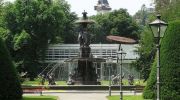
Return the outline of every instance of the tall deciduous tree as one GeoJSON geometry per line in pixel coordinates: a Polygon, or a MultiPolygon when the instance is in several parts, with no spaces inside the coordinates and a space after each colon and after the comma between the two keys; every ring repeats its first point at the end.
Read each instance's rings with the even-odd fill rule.
{"type": "Polygon", "coordinates": [[[153,40],[153,35],[149,28],[147,27],[149,27],[148,23],[155,19],[154,15],[153,8],[152,9],[151,7],[152,11],[149,11],[147,7],[144,5],[142,5],[141,10],[138,11],[133,17],[137,22],[140,28],[140,37],[139,46],[137,50],[138,54],[139,54],[139,58],[134,62],[132,64],[137,70],[141,72],[141,78],[143,78],[145,82],[148,79],[150,71],[151,71],[151,67],[153,60],[155,56],[155,46],[153,40]]]}
{"type": "Polygon", "coordinates": [[[110,12],[109,19],[113,24],[111,30],[110,29],[111,34],[116,35],[124,36],[126,37],[130,37],[136,39],[138,39],[137,30],[138,32],[138,27],[136,23],[135,22],[129,14],[126,9],[118,9],[120,10],[116,10],[111,13],[110,12]]]}
{"type": "Polygon", "coordinates": [[[93,35],[98,35],[96,36],[104,39],[96,39],[98,40],[102,40],[102,42],[103,42],[107,41],[105,39],[106,36],[111,34],[112,35],[117,35],[126,37],[130,37],[136,39],[138,39],[138,27],[136,23],[129,14],[126,9],[118,9],[120,10],[115,10],[109,13],[105,14],[102,15],[102,14],[91,17],[98,23],[94,25],[97,25],[93,27],[95,28],[95,34],[93,35]]]}
{"type": "Polygon", "coordinates": [[[171,21],[175,20],[180,19],[180,12],[179,14],[180,10],[180,1],[178,0],[155,0],[156,7],[156,11],[160,13],[162,16],[164,18],[169,21],[171,21]]]}
{"type": "Polygon", "coordinates": [[[63,37],[65,30],[65,24],[72,24],[69,22],[68,16],[73,16],[74,18],[73,14],[70,14],[69,7],[69,5],[63,0],[16,0],[14,4],[10,4],[8,5],[6,10],[7,12],[5,16],[6,26],[10,31],[10,34],[13,35],[14,39],[13,40],[14,44],[13,44],[15,48],[13,49],[15,50],[13,54],[19,53],[17,54],[21,55],[24,54],[24,55],[20,57],[23,57],[23,59],[19,59],[19,56],[15,57],[15,60],[18,62],[22,61],[24,62],[20,67],[26,66],[24,71],[27,71],[29,76],[32,80],[37,74],[37,68],[41,62],[39,61],[43,61],[45,55],[45,51],[48,45],[48,43],[57,43],[57,41],[63,42],[65,40],[59,38],[63,37]]]}
{"type": "MultiPolygon", "coordinates": [[[[77,43],[77,38],[75,38],[79,35],[75,33],[77,33],[75,24],[73,23],[78,19],[76,14],[74,12],[70,12],[70,5],[66,2],[68,1],[62,0],[55,0],[56,5],[64,5],[62,6],[61,7],[64,12],[65,17],[66,19],[64,21],[64,25],[63,23],[64,28],[60,31],[62,31],[61,34],[57,34],[59,35],[55,37],[58,38],[61,37],[61,42],[68,43],[77,43]]],[[[55,43],[59,43],[59,41],[57,38],[56,41],[53,42],[55,43]]]]}
{"type": "Polygon", "coordinates": [[[153,60],[155,56],[155,51],[156,51],[153,39],[153,35],[149,28],[145,27],[144,28],[142,32],[141,32],[139,45],[141,46],[138,47],[138,51],[137,51],[140,57],[134,62],[132,64],[137,70],[141,72],[141,76],[144,80],[145,82],[148,79],[150,71],[151,71],[151,67],[153,60]]]}

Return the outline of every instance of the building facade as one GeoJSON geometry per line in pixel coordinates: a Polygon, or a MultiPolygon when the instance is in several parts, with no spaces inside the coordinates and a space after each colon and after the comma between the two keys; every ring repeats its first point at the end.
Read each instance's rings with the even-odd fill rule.
{"type": "MultiPolygon", "coordinates": [[[[53,45],[49,45],[49,47],[47,51],[46,52],[46,57],[45,62],[54,66],[54,68],[59,69],[57,70],[58,71],[54,70],[57,74],[56,76],[60,77],[60,80],[67,80],[69,72],[70,74],[72,70],[72,69],[78,66],[77,62],[66,62],[67,59],[76,58],[77,58],[79,54],[79,50],[80,46],[79,44],[55,44],[53,45]],[[62,76],[64,77],[61,77],[62,76]]],[[[94,62],[93,64],[96,69],[96,73],[97,73],[99,78],[103,80],[106,79],[104,80],[108,79],[108,66],[111,66],[112,70],[112,75],[116,76],[117,75],[119,74],[120,70],[119,66],[121,65],[118,63],[117,62],[117,53],[119,46],[119,44],[92,44],[90,45],[91,49],[91,52],[93,56],[93,58],[101,58],[105,60],[105,61],[106,62],[94,62]],[[112,63],[110,64],[109,65],[106,61],[108,59],[108,57],[112,57],[112,63]]],[[[121,47],[122,45],[123,50],[127,53],[123,61],[123,72],[125,76],[125,78],[127,78],[129,74],[134,75],[135,79],[139,77],[139,73],[131,66],[131,63],[137,59],[139,57],[136,51],[137,51],[137,44],[131,45],[123,45],[122,43],[121,47]]]]}
{"type": "MultiPolygon", "coordinates": [[[[45,61],[48,62],[64,62],[66,59],[71,58],[78,57],[79,52],[79,48],[80,48],[79,44],[56,44],[52,45],[49,45],[49,47],[47,51],[46,52],[46,57],[45,61]]],[[[90,45],[91,49],[91,52],[94,58],[101,58],[108,59],[106,58],[111,57],[113,58],[113,62],[116,62],[117,58],[117,53],[119,46],[119,44],[92,44],[90,45]]],[[[138,49],[135,47],[139,46],[137,44],[133,45],[123,45],[122,43],[122,46],[123,50],[127,53],[125,57],[125,61],[129,63],[130,63],[135,60],[136,60],[137,57],[139,57],[137,53],[135,51],[138,49]]]]}

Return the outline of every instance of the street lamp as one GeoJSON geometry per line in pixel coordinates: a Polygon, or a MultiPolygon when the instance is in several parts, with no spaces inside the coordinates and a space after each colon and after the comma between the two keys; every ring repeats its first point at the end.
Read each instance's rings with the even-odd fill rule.
{"type": "Polygon", "coordinates": [[[111,96],[111,73],[112,61],[113,61],[112,57],[108,57],[107,60],[107,64],[109,64],[108,68],[109,66],[109,96],[111,96]]]}
{"type": "Polygon", "coordinates": [[[158,14],[157,17],[157,19],[149,24],[149,25],[151,29],[155,39],[156,39],[155,44],[156,42],[157,54],[157,100],[160,100],[160,38],[164,38],[163,37],[168,25],[167,23],[159,19],[162,17],[158,14]]]}
{"type": "MultiPolygon", "coordinates": [[[[122,45],[119,45],[119,49],[117,53],[117,59],[119,59],[120,57],[120,100],[123,100],[123,96],[122,85],[122,60],[125,58],[126,54],[123,50],[121,46],[122,45]]],[[[117,61],[118,61],[119,60],[117,60],[117,61]]]]}

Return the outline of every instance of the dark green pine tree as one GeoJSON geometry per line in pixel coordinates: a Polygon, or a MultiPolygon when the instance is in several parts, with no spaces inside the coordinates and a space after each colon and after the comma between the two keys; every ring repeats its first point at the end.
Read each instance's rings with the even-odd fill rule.
{"type": "MultiPolygon", "coordinates": [[[[180,45],[179,47],[180,41],[180,21],[175,21],[170,23],[167,31],[165,36],[161,42],[160,57],[160,64],[161,68],[160,75],[160,96],[161,100],[180,100],[180,45]]],[[[148,78],[147,85],[144,90],[143,97],[146,99],[155,99],[156,97],[156,61],[155,61],[152,67],[152,68],[149,79],[148,78]]]]}
{"type": "Polygon", "coordinates": [[[21,100],[22,96],[22,90],[21,86],[16,70],[12,61],[9,53],[2,39],[0,37],[0,100],[21,100]]]}

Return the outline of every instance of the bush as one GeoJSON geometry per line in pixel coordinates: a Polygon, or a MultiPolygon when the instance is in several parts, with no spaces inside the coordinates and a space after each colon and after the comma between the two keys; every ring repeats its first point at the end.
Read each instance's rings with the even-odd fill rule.
{"type": "MultiPolygon", "coordinates": [[[[161,80],[159,81],[161,82],[160,87],[160,95],[162,100],[180,100],[180,61],[180,45],[179,47],[180,41],[180,21],[175,21],[170,23],[168,28],[167,33],[163,39],[161,43],[161,53],[160,57],[161,63],[160,61],[161,66],[160,77],[161,80]]],[[[152,68],[150,76],[148,80],[147,85],[144,90],[143,97],[146,99],[154,99],[156,96],[156,88],[155,90],[156,82],[156,63],[154,63],[152,68]]]]}
{"type": "Polygon", "coordinates": [[[152,66],[150,76],[149,74],[149,79],[147,80],[147,84],[145,88],[144,87],[143,98],[147,99],[151,99],[156,97],[156,71],[157,73],[156,68],[156,62],[157,64],[156,59],[152,66]]]}
{"type": "Polygon", "coordinates": [[[16,70],[14,66],[14,64],[13,64],[8,51],[4,43],[3,42],[3,41],[0,37],[0,100],[20,100],[22,97],[22,91],[19,79],[18,80],[18,76],[16,70]]]}

